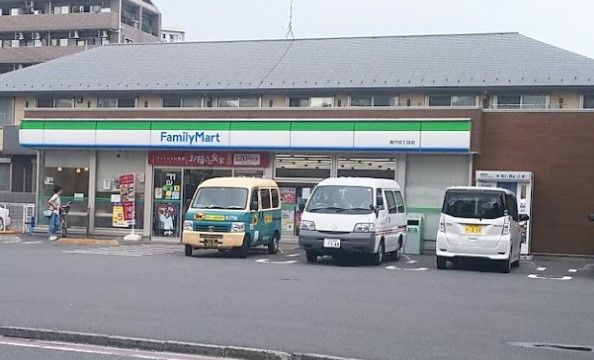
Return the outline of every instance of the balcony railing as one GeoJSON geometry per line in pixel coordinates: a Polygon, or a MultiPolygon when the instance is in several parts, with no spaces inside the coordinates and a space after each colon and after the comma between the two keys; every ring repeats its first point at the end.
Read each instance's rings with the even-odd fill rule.
{"type": "Polygon", "coordinates": [[[28,32],[66,30],[102,29],[109,30],[118,30],[119,24],[119,14],[112,12],[103,12],[99,13],[80,13],[58,14],[42,14],[34,15],[30,14],[11,16],[0,16],[0,32],[28,32]]]}

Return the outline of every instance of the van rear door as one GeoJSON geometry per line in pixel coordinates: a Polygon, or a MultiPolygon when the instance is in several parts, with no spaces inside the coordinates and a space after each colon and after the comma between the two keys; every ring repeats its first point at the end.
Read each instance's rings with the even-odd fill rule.
{"type": "Polygon", "coordinates": [[[506,219],[504,212],[505,207],[504,194],[496,191],[482,191],[458,189],[447,191],[442,211],[444,218],[447,242],[454,246],[489,248],[497,247],[501,237],[506,219]]]}

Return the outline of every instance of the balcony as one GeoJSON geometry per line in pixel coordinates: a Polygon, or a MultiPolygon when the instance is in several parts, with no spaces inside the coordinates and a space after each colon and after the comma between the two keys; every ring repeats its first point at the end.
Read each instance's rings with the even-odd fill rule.
{"type": "Polygon", "coordinates": [[[0,63],[9,64],[13,63],[24,64],[33,64],[52,60],[64,56],[80,52],[85,50],[85,47],[73,45],[67,46],[54,46],[30,47],[0,48],[0,63]]]}
{"type": "Polygon", "coordinates": [[[45,14],[31,15],[31,14],[11,16],[0,16],[0,29],[6,29],[2,31],[19,32],[32,32],[45,31],[68,30],[80,30],[95,29],[118,30],[119,24],[119,14],[114,12],[103,12],[101,13],[81,13],[59,14],[45,14]]]}

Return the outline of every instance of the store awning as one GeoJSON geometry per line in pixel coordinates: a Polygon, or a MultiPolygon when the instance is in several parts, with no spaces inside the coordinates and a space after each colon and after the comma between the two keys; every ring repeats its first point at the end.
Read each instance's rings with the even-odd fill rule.
{"type": "Polygon", "coordinates": [[[470,151],[471,119],[360,119],[281,120],[275,119],[243,119],[223,120],[209,119],[183,120],[163,119],[140,120],[96,120],[28,119],[21,122],[20,143],[24,147],[38,148],[178,149],[183,150],[249,150],[258,151],[275,150],[298,151],[374,151],[466,153],[470,151]]]}

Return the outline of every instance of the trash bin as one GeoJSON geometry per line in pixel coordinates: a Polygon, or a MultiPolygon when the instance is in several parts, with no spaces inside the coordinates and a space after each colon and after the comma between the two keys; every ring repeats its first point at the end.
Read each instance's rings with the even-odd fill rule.
{"type": "Polygon", "coordinates": [[[410,213],[407,218],[407,229],[406,240],[404,248],[404,253],[409,254],[422,254],[424,246],[424,215],[420,214],[410,213]]]}

